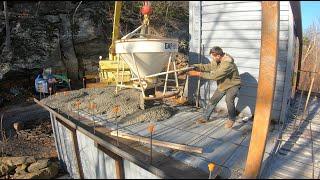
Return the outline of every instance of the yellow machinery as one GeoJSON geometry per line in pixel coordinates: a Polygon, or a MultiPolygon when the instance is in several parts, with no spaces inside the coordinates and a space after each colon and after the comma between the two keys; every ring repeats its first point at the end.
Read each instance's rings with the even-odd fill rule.
{"type": "MultiPolygon", "coordinates": [[[[115,51],[115,41],[119,39],[120,31],[120,25],[119,27],[120,21],[120,17],[121,13],[122,3],[121,1],[115,1],[115,8],[114,15],[113,28],[112,39],[112,43],[109,49],[109,57],[108,59],[104,59],[100,58],[99,65],[99,74],[100,82],[110,84],[115,84],[117,80],[116,79],[117,75],[118,63],[116,58],[117,58],[115,51]]],[[[120,59],[120,64],[124,63],[124,75],[123,80],[126,84],[126,82],[130,82],[131,74],[129,66],[124,62],[120,59]]]]}
{"type": "MultiPolygon", "coordinates": [[[[131,78],[131,74],[129,66],[121,59],[118,60],[116,55],[115,48],[115,41],[119,40],[120,38],[120,20],[122,4],[122,1],[115,1],[115,7],[113,24],[112,43],[109,49],[109,58],[107,59],[101,59],[100,57],[99,66],[99,74],[100,82],[110,84],[116,84],[117,80],[117,69],[122,69],[120,70],[125,72],[121,76],[121,80],[126,84],[132,83],[131,78]]],[[[148,32],[149,20],[149,14],[151,13],[151,9],[150,2],[146,1],[144,1],[144,5],[141,10],[141,14],[142,13],[144,18],[143,20],[144,28],[141,29],[141,34],[147,34],[148,32]]]]}
{"type": "MultiPolygon", "coordinates": [[[[108,84],[114,84],[118,81],[116,79],[117,75],[117,71],[118,63],[116,60],[110,60],[104,59],[106,60],[101,59],[99,62],[99,74],[100,82],[108,84]]],[[[131,77],[131,73],[129,68],[127,64],[125,62],[121,62],[119,63],[124,63],[124,77],[123,82],[125,83],[130,82],[131,77]]],[[[122,59],[121,61],[123,61],[122,59]]]]}

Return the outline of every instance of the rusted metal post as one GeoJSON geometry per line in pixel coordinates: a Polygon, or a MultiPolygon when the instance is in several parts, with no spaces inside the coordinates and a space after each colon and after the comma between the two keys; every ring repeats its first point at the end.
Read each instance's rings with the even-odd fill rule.
{"type": "Polygon", "coordinates": [[[83,88],[86,88],[86,78],[84,76],[82,80],[83,81],[82,84],[83,84],[83,88]]]}
{"type": "Polygon", "coordinates": [[[259,76],[256,105],[255,110],[252,132],[248,154],[244,174],[244,178],[257,178],[259,174],[265,150],[266,141],[268,133],[270,123],[270,119],[272,108],[274,96],[274,92],[276,81],[277,70],[278,50],[279,28],[279,9],[280,5],[279,1],[262,1],[262,25],[261,42],[260,65],[259,76]]]}
{"type": "Polygon", "coordinates": [[[117,105],[113,108],[112,112],[113,111],[114,114],[115,112],[115,116],[116,120],[115,118],[116,123],[117,137],[117,146],[119,146],[119,142],[118,129],[119,131],[118,126],[118,112],[120,112],[120,107],[121,106],[117,105]]]}
{"type": "Polygon", "coordinates": [[[152,164],[152,136],[155,129],[155,125],[154,124],[150,124],[148,127],[148,130],[150,134],[150,164],[152,164]]]}

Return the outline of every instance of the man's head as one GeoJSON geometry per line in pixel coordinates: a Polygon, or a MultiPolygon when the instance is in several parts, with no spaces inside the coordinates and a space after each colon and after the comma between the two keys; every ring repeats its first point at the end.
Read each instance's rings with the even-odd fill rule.
{"type": "Polygon", "coordinates": [[[216,46],[212,47],[214,48],[211,48],[209,53],[213,59],[217,62],[220,62],[225,53],[223,51],[220,47],[216,46]]]}

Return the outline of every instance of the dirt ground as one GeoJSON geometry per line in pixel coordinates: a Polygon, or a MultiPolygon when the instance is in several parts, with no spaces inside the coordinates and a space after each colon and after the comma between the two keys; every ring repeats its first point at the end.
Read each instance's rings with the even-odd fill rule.
{"type": "MultiPolygon", "coordinates": [[[[27,156],[33,156],[37,159],[41,159],[44,158],[49,159],[52,161],[58,161],[57,151],[56,150],[50,118],[48,113],[33,102],[33,95],[27,98],[19,101],[18,99],[8,105],[4,106],[0,109],[0,121],[2,115],[3,119],[0,122],[0,157],[4,157],[8,156],[12,157],[27,156]],[[24,126],[21,126],[21,130],[17,131],[14,129],[13,124],[19,122],[24,126]],[[6,135],[2,136],[2,133],[6,135]]],[[[63,176],[67,173],[63,169],[59,168],[59,173],[57,177],[63,176]]]]}
{"type": "Polygon", "coordinates": [[[21,130],[14,133],[7,133],[7,136],[2,138],[2,141],[0,142],[1,148],[1,154],[8,156],[34,156],[36,159],[41,158],[46,158],[53,159],[57,158],[57,152],[56,152],[52,129],[50,119],[39,119],[38,121],[28,122],[24,124],[25,127],[21,130]]]}

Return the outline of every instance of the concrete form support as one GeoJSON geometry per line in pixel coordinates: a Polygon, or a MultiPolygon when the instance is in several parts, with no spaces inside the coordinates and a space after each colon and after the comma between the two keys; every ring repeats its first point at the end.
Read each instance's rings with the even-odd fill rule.
{"type": "Polygon", "coordinates": [[[101,145],[97,143],[95,143],[97,148],[102,151],[109,156],[115,160],[116,177],[118,179],[123,179],[125,178],[124,174],[123,159],[121,156],[119,156],[111,151],[107,149],[101,145]]]}
{"type": "Polygon", "coordinates": [[[257,178],[259,174],[263,157],[265,151],[266,141],[268,134],[269,127],[272,108],[274,96],[274,91],[276,82],[277,68],[278,50],[279,28],[279,17],[280,13],[279,11],[280,5],[280,1],[262,1],[262,23],[261,42],[260,65],[259,76],[256,105],[255,110],[252,132],[248,154],[244,174],[244,178],[257,178]]]}
{"type": "MultiPolygon", "coordinates": [[[[66,118],[61,114],[58,113],[44,104],[38,100],[34,99],[35,102],[42,107],[52,114],[51,116],[55,116],[55,119],[65,127],[71,130],[72,129],[77,132],[80,132],[89,138],[93,140],[97,147],[99,149],[109,156],[115,160],[116,172],[116,178],[123,178],[126,176],[124,172],[124,159],[134,164],[147,171],[160,178],[169,179],[178,177],[182,179],[191,178],[204,178],[208,177],[208,173],[203,171],[196,168],[191,167],[185,164],[178,160],[171,158],[159,153],[154,154],[155,159],[162,160],[151,165],[149,163],[149,157],[145,153],[140,150],[133,148],[126,144],[121,142],[120,141],[118,146],[115,139],[110,137],[104,130],[110,131],[106,128],[101,129],[97,130],[95,135],[93,127],[86,124],[84,119],[80,120],[74,118],[79,117],[75,114],[71,115],[71,118],[66,118]],[[108,153],[104,151],[108,149],[108,153]],[[189,171],[185,171],[186,168],[189,171]]],[[[78,145],[78,141],[73,141],[76,142],[78,145]]],[[[215,173],[214,176],[218,176],[215,173]]]]}
{"type": "Polygon", "coordinates": [[[54,118],[65,127],[71,131],[72,133],[72,139],[74,147],[74,152],[76,157],[78,169],[79,175],[81,179],[84,179],[84,175],[82,166],[81,162],[79,146],[78,145],[78,141],[76,131],[76,129],[75,129],[69,125],[65,123],[65,122],[57,118],[54,118]]]}

